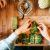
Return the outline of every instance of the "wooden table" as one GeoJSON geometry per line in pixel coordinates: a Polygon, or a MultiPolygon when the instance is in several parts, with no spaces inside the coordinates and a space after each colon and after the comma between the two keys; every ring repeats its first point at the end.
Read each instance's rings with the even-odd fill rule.
{"type": "MultiPolygon", "coordinates": [[[[36,3],[38,1],[33,0],[36,2],[34,3],[33,4],[33,8],[31,12],[29,13],[32,13],[28,16],[27,17],[34,21],[34,20],[38,22],[44,22],[48,27],[48,31],[50,34],[50,27],[49,29],[50,25],[50,15],[49,8],[47,9],[42,10],[40,9],[39,8],[36,3]],[[35,9],[34,10],[34,8],[35,8],[35,9]]],[[[2,16],[5,21],[4,17],[7,17],[11,18],[13,16],[17,16],[21,17],[19,15],[15,4],[13,5],[12,3],[11,5],[7,5],[7,7],[3,9],[0,9],[0,16],[1,18],[2,16]]],[[[29,44],[28,46],[47,46],[49,44],[47,44],[35,45],[37,44],[33,45],[29,44]]],[[[17,44],[19,45],[15,44],[15,46],[22,46],[20,45],[25,46],[25,44],[17,44]]],[[[32,2],[34,1],[32,0],[31,0],[32,2]]]]}

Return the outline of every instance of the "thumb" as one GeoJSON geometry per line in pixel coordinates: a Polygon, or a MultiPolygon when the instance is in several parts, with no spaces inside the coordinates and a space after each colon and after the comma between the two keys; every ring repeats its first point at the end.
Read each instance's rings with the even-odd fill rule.
{"type": "Polygon", "coordinates": [[[36,27],[39,29],[40,33],[42,32],[42,31],[40,27],[36,27]]]}

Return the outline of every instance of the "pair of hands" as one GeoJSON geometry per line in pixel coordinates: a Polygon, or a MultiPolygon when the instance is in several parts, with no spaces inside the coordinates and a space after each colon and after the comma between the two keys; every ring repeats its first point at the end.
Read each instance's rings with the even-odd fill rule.
{"type": "MultiPolygon", "coordinates": [[[[28,26],[32,25],[31,24],[31,22],[28,18],[28,20],[23,21],[21,25],[21,27],[20,27],[14,32],[18,34],[17,35],[21,34],[23,31],[23,33],[30,30],[32,28],[28,26]]],[[[37,23],[40,25],[36,28],[38,28],[42,36],[49,41],[50,41],[50,38],[48,34],[47,28],[44,23],[37,23]]]]}
{"type": "Polygon", "coordinates": [[[3,8],[7,5],[7,4],[6,0],[0,0],[0,7],[3,8]]]}

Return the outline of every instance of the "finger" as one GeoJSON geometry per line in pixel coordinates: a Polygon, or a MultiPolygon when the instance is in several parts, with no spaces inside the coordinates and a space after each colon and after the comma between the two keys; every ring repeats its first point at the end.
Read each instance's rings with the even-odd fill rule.
{"type": "Polygon", "coordinates": [[[28,22],[25,23],[29,23],[32,24],[32,21],[31,22],[30,18],[28,22]]]}
{"type": "Polygon", "coordinates": [[[32,29],[32,27],[31,27],[27,29],[28,31],[32,29]]]}
{"type": "Polygon", "coordinates": [[[29,25],[27,25],[29,29],[31,27],[31,23],[31,22],[27,24],[29,25]]]}
{"type": "Polygon", "coordinates": [[[1,4],[2,4],[1,8],[4,8],[6,4],[6,1],[5,0],[1,0],[1,4]]]}
{"type": "Polygon", "coordinates": [[[23,18],[22,24],[28,23],[28,21],[24,19],[23,18]]]}
{"type": "Polygon", "coordinates": [[[37,23],[41,25],[45,23],[40,22],[42,23],[37,23]]]}
{"type": "Polygon", "coordinates": [[[26,20],[25,19],[23,24],[25,23],[28,24],[26,23],[31,23],[33,22],[29,19],[26,20]]]}
{"type": "MultiPolygon", "coordinates": [[[[32,23],[25,22],[23,25],[24,28],[28,28],[31,24],[32,23]]],[[[29,20],[28,19],[28,21],[29,21],[29,20]]]]}
{"type": "Polygon", "coordinates": [[[28,19],[28,20],[23,23],[25,24],[29,24],[30,23],[30,19],[28,19]]]}
{"type": "Polygon", "coordinates": [[[0,6],[2,9],[2,4],[0,0],[0,6]]]}
{"type": "Polygon", "coordinates": [[[42,27],[42,25],[39,25],[39,27],[42,27]]]}
{"type": "Polygon", "coordinates": [[[36,27],[38,28],[41,33],[42,31],[40,27],[36,27]]]}
{"type": "Polygon", "coordinates": [[[47,28],[45,24],[44,23],[40,23],[40,25],[44,28],[42,29],[46,29],[47,28]]]}
{"type": "Polygon", "coordinates": [[[1,3],[1,8],[3,8],[2,4],[1,3]]]}
{"type": "Polygon", "coordinates": [[[1,1],[0,3],[0,8],[1,6],[1,1]]]}
{"type": "Polygon", "coordinates": [[[43,28],[43,26],[41,25],[38,26],[41,28],[43,28]]]}
{"type": "Polygon", "coordinates": [[[2,0],[3,4],[2,2],[3,6],[4,8],[6,4],[6,1],[4,0],[2,0]]]}
{"type": "Polygon", "coordinates": [[[25,23],[24,26],[26,28],[30,27],[31,23],[25,23]]]}
{"type": "Polygon", "coordinates": [[[44,26],[46,25],[43,23],[39,23],[39,25],[44,26]]]}
{"type": "Polygon", "coordinates": [[[31,30],[31,27],[27,29],[26,32],[31,30]]]}
{"type": "Polygon", "coordinates": [[[28,23],[30,22],[30,19],[29,19],[24,22],[28,23]]]}

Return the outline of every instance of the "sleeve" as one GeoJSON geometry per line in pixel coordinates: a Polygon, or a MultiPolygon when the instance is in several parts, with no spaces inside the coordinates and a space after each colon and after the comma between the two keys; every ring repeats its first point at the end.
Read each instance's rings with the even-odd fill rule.
{"type": "Polygon", "coordinates": [[[9,37],[5,39],[5,42],[9,44],[10,44],[18,38],[18,35],[17,34],[13,32],[9,37]]]}
{"type": "Polygon", "coordinates": [[[1,41],[0,42],[0,50],[10,50],[9,46],[4,42],[4,40],[3,40],[1,41]]]}
{"type": "Polygon", "coordinates": [[[11,45],[13,42],[14,41],[18,38],[18,37],[19,36],[14,33],[12,33],[9,37],[1,41],[0,42],[0,50],[5,50],[9,49],[10,50],[11,46],[11,45]]]}

